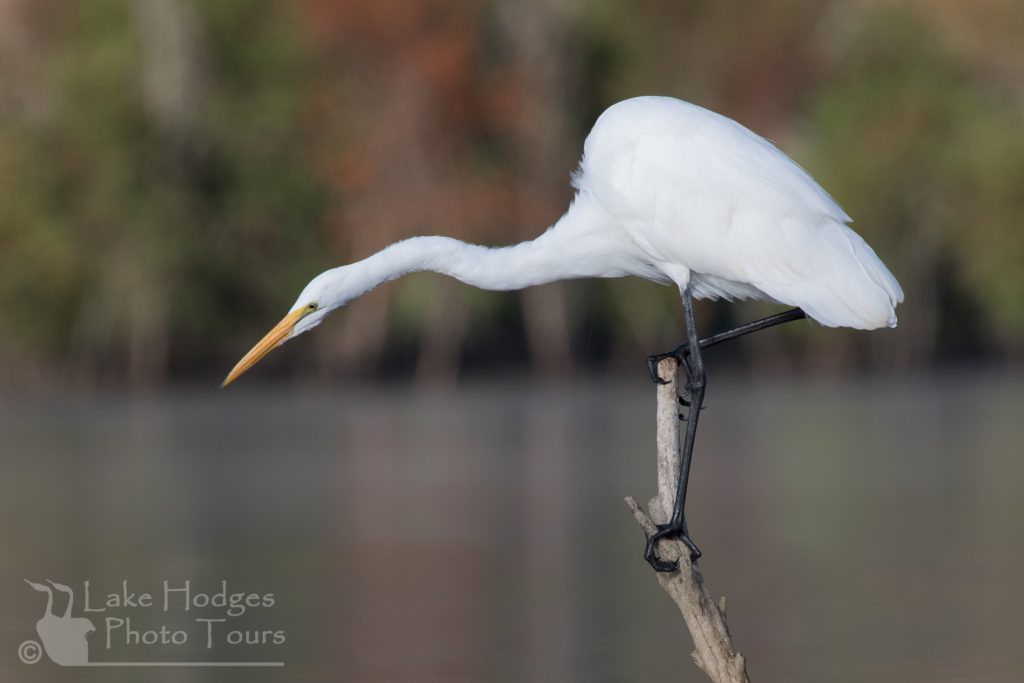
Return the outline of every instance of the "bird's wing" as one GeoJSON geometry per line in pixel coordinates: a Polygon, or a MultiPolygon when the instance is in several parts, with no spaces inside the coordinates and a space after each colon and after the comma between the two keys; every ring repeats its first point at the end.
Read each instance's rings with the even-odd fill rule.
{"type": "MultiPolygon", "coordinates": [[[[686,267],[693,274],[707,276],[704,282],[723,281],[749,285],[773,299],[801,307],[822,324],[869,328],[896,323],[892,307],[903,298],[897,282],[867,244],[845,224],[851,220],[833,199],[795,162],[764,139],[735,122],[692,105],[663,107],[661,102],[645,102],[647,106],[599,121],[588,140],[577,184],[596,196],[653,259],[686,267]]],[[[744,290],[707,286],[698,296],[742,295],[744,290]]]]}

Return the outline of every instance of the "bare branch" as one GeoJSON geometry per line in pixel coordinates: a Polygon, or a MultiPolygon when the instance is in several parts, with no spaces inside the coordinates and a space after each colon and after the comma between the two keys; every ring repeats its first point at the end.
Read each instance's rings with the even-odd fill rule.
{"type": "MultiPolygon", "coordinates": [[[[688,549],[680,540],[664,539],[658,545],[658,556],[667,561],[678,560],[678,569],[671,573],[656,573],[659,582],[680,609],[694,644],[693,659],[714,683],[749,683],[744,658],[732,644],[726,621],[726,602],[724,596],[716,603],[706,588],[699,568],[690,562],[688,549]]],[[[659,375],[670,382],[658,386],[657,416],[658,474],[658,497],[650,502],[651,515],[646,514],[632,497],[627,497],[626,502],[646,535],[651,535],[656,528],[654,519],[666,522],[672,506],[680,464],[679,440],[678,365],[676,359],[661,360],[658,366],[659,375]]]]}

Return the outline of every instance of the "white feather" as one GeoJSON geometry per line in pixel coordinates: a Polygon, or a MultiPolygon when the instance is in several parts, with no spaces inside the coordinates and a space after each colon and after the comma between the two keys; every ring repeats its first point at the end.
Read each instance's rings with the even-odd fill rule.
{"type": "Polygon", "coordinates": [[[573,182],[582,193],[600,202],[650,259],[682,286],[692,278],[696,295],[705,298],[761,298],[798,306],[823,325],[866,329],[896,325],[895,305],[904,299],[898,282],[862,238],[846,225],[852,219],[800,166],[769,142],[737,123],[703,108],[670,98],[642,97],[615,104],[600,117],[585,144],[584,157],[573,182]]]}
{"type": "Polygon", "coordinates": [[[656,281],[672,281],[682,288],[692,282],[694,293],[699,298],[759,298],[796,306],[824,325],[867,329],[896,325],[895,306],[904,299],[899,284],[867,244],[847,226],[850,216],[798,165],[769,142],[734,121],[694,105],[665,97],[641,97],[618,103],[602,114],[585,142],[584,157],[572,181],[578,192],[566,214],[538,238],[508,247],[490,248],[443,237],[418,237],[399,242],[359,262],[322,273],[302,291],[293,310],[317,303],[294,327],[289,338],[315,327],[327,314],[378,285],[414,271],[437,271],[483,289],[512,290],[568,278],[635,276],[656,281]]]}

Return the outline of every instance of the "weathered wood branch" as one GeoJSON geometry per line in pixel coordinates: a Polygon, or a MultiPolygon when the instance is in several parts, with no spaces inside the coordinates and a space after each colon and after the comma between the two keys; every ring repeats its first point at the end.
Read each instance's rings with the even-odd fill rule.
{"type": "MultiPolygon", "coordinates": [[[[705,586],[701,570],[690,562],[688,549],[680,540],[664,538],[658,545],[658,556],[667,561],[678,560],[678,569],[670,573],[656,573],[658,581],[680,609],[694,644],[693,659],[714,683],[749,683],[744,658],[732,644],[726,620],[726,603],[724,595],[717,604],[705,586]]],[[[657,388],[657,448],[658,496],[649,502],[650,515],[644,512],[632,496],[625,500],[647,536],[655,532],[657,523],[668,521],[672,508],[680,464],[680,439],[678,361],[670,358],[659,361],[658,374],[669,382],[657,388]]]]}

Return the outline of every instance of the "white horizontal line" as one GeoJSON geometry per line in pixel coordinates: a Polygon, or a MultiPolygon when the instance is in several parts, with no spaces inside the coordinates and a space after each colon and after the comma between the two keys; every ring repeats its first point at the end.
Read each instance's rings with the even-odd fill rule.
{"type": "Polygon", "coordinates": [[[71,667],[283,667],[285,662],[234,662],[211,661],[207,662],[89,662],[80,664],[64,665],[71,667]]]}

